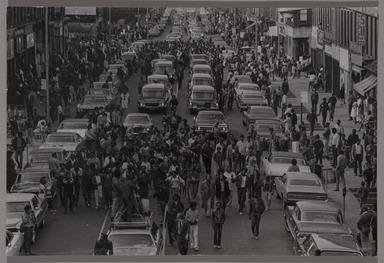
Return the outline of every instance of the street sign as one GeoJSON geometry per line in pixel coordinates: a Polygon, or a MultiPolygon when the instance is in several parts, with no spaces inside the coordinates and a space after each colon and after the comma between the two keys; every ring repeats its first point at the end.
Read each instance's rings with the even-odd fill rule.
{"type": "Polygon", "coordinates": [[[308,95],[309,95],[307,91],[301,91],[301,103],[308,103],[308,95]]]}

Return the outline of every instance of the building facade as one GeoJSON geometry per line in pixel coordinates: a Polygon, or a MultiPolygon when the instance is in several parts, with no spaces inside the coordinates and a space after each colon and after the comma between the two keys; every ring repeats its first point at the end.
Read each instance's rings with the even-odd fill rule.
{"type": "MultiPolygon", "coordinates": [[[[14,74],[16,73],[16,69],[20,69],[24,71],[31,66],[36,67],[39,76],[45,72],[45,8],[29,7],[8,7],[7,14],[7,62],[8,90],[12,87],[14,79],[14,74]]],[[[56,54],[66,57],[66,29],[63,8],[58,8],[48,7],[49,23],[49,56],[51,57],[56,54]]]]}
{"type": "Polygon", "coordinates": [[[278,42],[280,47],[279,50],[280,55],[284,55],[288,58],[297,60],[310,55],[310,46],[312,34],[312,9],[288,8],[278,8],[277,32],[278,38],[278,42]]]}
{"type": "MultiPolygon", "coordinates": [[[[323,65],[325,70],[330,73],[328,81],[332,92],[338,94],[341,86],[344,85],[347,97],[351,94],[365,96],[366,91],[360,92],[359,87],[354,85],[375,74],[370,68],[375,67],[371,64],[377,64],[378,46],[378,23],[377,8],[313,8],[313,20],[311,50],[312,66],[317,68],[323,65]]],[[[374,87],[371,84],[369,91],[374,87]]]]}

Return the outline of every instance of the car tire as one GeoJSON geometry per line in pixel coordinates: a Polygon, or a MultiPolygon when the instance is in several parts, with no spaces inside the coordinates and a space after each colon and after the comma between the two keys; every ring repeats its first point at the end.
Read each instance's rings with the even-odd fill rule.
{"type": "Polygon", "coordinates": [[[46,218],[43,218],[41,223],[39,227],[42,228],[46,225],[46,218]]]}
{"type": "Polygon", "coordinates": [[[289,229],[286,216],[284,216],[284,224],[285,230],[289,233],[290,233],[290,229],[289,229]]]}

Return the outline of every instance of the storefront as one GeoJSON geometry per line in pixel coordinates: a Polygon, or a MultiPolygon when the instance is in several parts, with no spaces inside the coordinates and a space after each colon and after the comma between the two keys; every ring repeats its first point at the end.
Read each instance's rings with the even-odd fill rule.
{"type": "Polygon", "coordinates": [[[284,53],[288,59],[293,59],[297,60],[303,56],[309,56],[310,52],[312,29],[311,27],[294,27],[287,25],[281,24],[277,27],[279,28],[278,32],[279,36],[279,42],[283,47],[284,53]]]}
{"type": "Polygon", "coordinates": [[[33,25],[31,24],[32,25],[28,25],[25,27],[25,31],[26,51],[26,66],[33,65],[35,68],[36,66],[36,59],[35,38],[35,34],[33,30],[33,25]]]}
{"type": "Polygon", "coordinates": [[[14,37],[15,29],[9,29],[11,30],[7,30],[7,89],[8,89],[13,86],[14,81],[14,77],[16,68],[15,55],[15,46],[14,37]]]}
{"type": "Polygon", "coordinates": [[[339,57],[340,77],[340,88],[343,84],[345,88],[345,97],[348,101],[348,97],[352,88],[350,74],[350,62],[349,53],[347,49],[340,47],[339,50],[339,57]]]}

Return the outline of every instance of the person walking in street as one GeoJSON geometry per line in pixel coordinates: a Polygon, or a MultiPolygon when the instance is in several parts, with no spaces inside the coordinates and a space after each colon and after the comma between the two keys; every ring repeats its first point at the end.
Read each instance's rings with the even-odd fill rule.
{"type": "Polygon", "coordinates": [[[247,151],[248,141],[247,143],[244,139],[244,135],[240,135],[240,139],[236,144],[236,148],[240,149],[239,150],[240,156],[240,169],[244,168],[245,167],[245,163],[247,151]]]}
{"type": "Polygon", "coordinates": [[[176,239],[176,221],[178,214],[183,213],[184,211],[184,204],[180,201],[180,197],[178,194],[174,194],[172,198],[172,202],[169,203],[167,212],[166,217],[169,239],[169,245],[170,247],[174,246],[174,243],[176,239]]]}
{"type": "Polygon", "coordinates": [[[206,171],[207,174],[211,174],[212,160],[214,150],[213,150],[209,144],[208,139],[203,145],[201,149],[201,154],[203,163],[205,167],[206,171]]]}
{"type": "Polygon", "coordinates": [[[313,150],[315,154],[316,160],[316,164],[320,164],[322,167],[323,163],[324,145],[323,141],[321,140],[320,139],[320,135],[318,134],[315,135],[315,140],[312,145],[313,145],[313,150]]]}
{"type": "Polygon", "coordinates": [[[169,189],[164,181],[158,181],[158,186],[156,187],[156,191],[153,195],[153,198],[157,199],[157,203],[159,219],[161,220],[162,223],[165,217],[165,212],[166,204],[168,203],[170,192],[169,194],[169,189]]]}
{"type": "Polygon", "coordinates": [[[362,164],[364,153],[364,148],[361,144],[360,140],[357,140],[355,144],[352,147],[352,157],[354,165],[354,173],[356,177],[357,175],[361,177],[363,173],[362,172],[362,164]]]}
{"type": "Polygon", "coordinates": [[[75,189],[74,194],[75,192],[74,201],[74,206],[77,207],[78,207],[78,205],[80,194],[81,185],[83,173],[83,169],[79,167],[79,165],[77,161],[76,161],[70,171],[71,177],[75,178],[74,179],[74,187],[75,189]]]}
{"type": "Polygon", "coordinates": [[[176,239],[179,251],[181,255],[187,255],[190,238],[190,233],[189,229],[190,227],[185,217],[183,212],[181,212],[177,214],[177,219],[175,223],[176,231],[176,239]]]}
{"type": "Polygon", "coordinates": [[[251,220],[251,237],[257,240],[259,239],[259,231],[260,227],[261,215],[265,212],[266,208],[262,198],[260,197],[255,198],[254,196],[250,201],[249,220],[251,220]]]}
{"type": "Polygon", "coordinates": [[[371,226],[372,218],[374,214],[372,212],[368,211],[368,207],[367,206],[363,206],[360,210],[360,215],[356,223],[357,227],[359,231],[357,238],[358,244],[361,248],[362,247],[364,243],[369,241],[369,235],[371,231],[371,226]]]}
{"type": "Polygon", "coordinates": [[[22,169],[23,161],[23,157],[25,149],[27,145],[27,143],[25,139],[23,138],[23,134],[22,132],[18,132],[16,137],[12,140],[12,146],[15,151],[15,160],[17,164],[17,168],[21,170],[22,169]]]}
{"type": "Polygon", "coordinates": [[[249,189],[251,182],[250,183],[250,178],[247,174],[247,168],[243,168],[240,173],[236,176],[237,177],[231,181],[236,182],[238,196],[239,210],[240,215],[243,215],[243,212],[245,207],[245,203],[247,191],[247,189],[249,189]]]}
{"type": "Polygon", "coordinates": [[[225,221],[226,216],[225,213],[225,208],[222,208],[221,203],[222,202],[217,202],[216,205],[216,210],[213,212],[212,217],[212,225],[214,232],[214,248],[216,249],[220,249],[221,247],[222,231],[223,225],[225,221]]]}
{"type": "Polygon", "coordinates": [[[324,128],[323,136],[324,150],[324,156],[327,160],[328,159],[329,149],[329,145],[331,133],[330,124],[329,122],[326,122],[324,128]]]}
{"type": "Polygon", "coordinates": [[[368,164],[370,163],[365,163],[364,168],[363,175],[366,185],[366,187],[370,190],[372,186],[373,178],[373,170],[372,165],[368,164]]]}
{"type": "Polygon", "coordinates": [[[217,174],[218,172],[218,175],[216,179],[215,187],[216,191],[215,193],[216,199],[220,202],[221,206],[221,208],[225,210],[228,201],[229,195],[230,197],[229,183],[227,179],[224,175],[224,170],[223,168],[219,168],[217,174]]]}
{"type": "Polygon", "coordinates": [[[35,254],[31,252],[31,246],[33,239],[33,231],[34,231],[37,220],[34,213],[32,207],[28,204],[24,206],[24,212],[22,216],[22,224],[24,224],[24,241],[23,248],[24,246],[25,255],[35,255],[35,254]]]}
{"type": "Polygon", "coordinates": [[[341,149],[340,148],[340,140],[341,140],[340,136],[337,132],[337,130],[336,128],[332,128],[332,138],[331,142],[333,155],[333,164],[332,162],[333,167],[336,167],[337,163],[337,159],[341,149]]]}
{"type": "Polygon", "coordinates": [[[226,172],[224,174],[225,178],[226,177],[229,184],[229,188],[230,192],[228,199],[228,204],[227,202],[228,207],[231,207],[232,205],[234,190],[236,187],[236,183],[232,182],[236,175],[235,174],[232,170],[230,165],[228,166],[227,167],[226,172]]]}
{"type": "Polygon", "coordinates": [[[206,178],[207,179],[202,182],[200,189],[200,191],[202,199],[202,207],[205,211],[205,215],[206,217],[210,217],[214,206],[215,186],[213,182],[210,174],[207,174],[206,178]]]}
{"type": "Polygon", "coordinates": [[[271,205],[272,198],[274,191],[273,181],[270,176],[266,176],[265,180],[264,178],[262,189],[263,197],[265,201],[264,203],[266,203],[266,210],[268,211],[270,209],[271,205]]]}
{"type": "Polygon", "coordinates": [[[95,208],[98,209],[101,205],[103,197],[103,190],[102,179],[101,174],[97,173],[93,175],[92,180],[93,188],[94,192],[95,204],[95,208]]]}
{"type": "Polygon", "coordinates": [[[335,94],[331,94],[333,95],[329,98],[328,102],[329,106],[329,110],[330,114],[329,116],[329,120],[332,121],[334,120],[334,114],[337,102],[337,98],[336,98],[335,94]]]}
{"type": "Polygon", "coordinates": [[[315,125],[318,121],[317,116],[315,109],[312,109],[312,112],[307,114],[307,120],[310,124],[310,136],[313,136],[315,125]]]}
{"type": "Polygon", "coordinates": [[[196,252],[199,251],[199,244],[198,239],[199,235],[198,230],[199,230],[198,226],[199,218],[199,212],[197,209],[197,202],[195,201],[190,201],[190,206],[186,213],[185,217],[187,221],[190,228],[190,248],[195,250],[196,252]]]}
{"type": "Polygon", "coordinates": [[[123,111],[123,116],[124,114],[123,118],[125,118],[128,113],[128,109],[130,101],[130,94],[129,94],[127,89],[123,89],[125,90],[122,92],[120,96],[121,96],[120,104],[123,111]]]}
{"type": "Polygon", "coordinates": [[[67,173],[67,174],[63,179],[63,191],[64,197],[63,195],[64,201],[64,214],[67,214],[68,210],[68,205],[71,212],[73,212],[74,201],[75,193],[75,179],[72,175],[71,173],[67,173]]]}
{"type": "Polygon", "coordinates": [[[323,102],[320,105],[319,114],[318,114],[319,116],[322,115],[322,124],[324,128],[326,123],[327,118],[327,114],[329,110],[329,105],[328,107],[327,99],[325,98],[323,98],[323,102]]]}
{"type": "Polygon", "coordinates": [[[122,187],[121,176],[121,172],[120,170],[116,170],[113,172],[112,185],[112,201],[111,218],[111,222],[113,222],[117,213],[119,208],[120,208],[122,195],[122,187]]]}
{"type": "Polygon", "coordinates": [[[171,170],[173,171],[170,171],[170,175],[166,179],[167,182],[169,182],[171,196],[174,196],[172,195],[176,194],[180,195],[183,187],[186,183],[184,179],[178,174],[177,174],[175,170],[171,170]]]}
{"type": "Polygon", "coordinates": [[[339,187],[340,181],[341,179],[343,182],[343,190],[344,188],[346,189],[345,173],[345,169],[348,167],[348,163],[347,159],[342,150],[341,151],[340,149],[339,154],[337,157],[337,165],[335,169],[336,171],[336,187],[335,191],[339,191],[339,187]]]}

